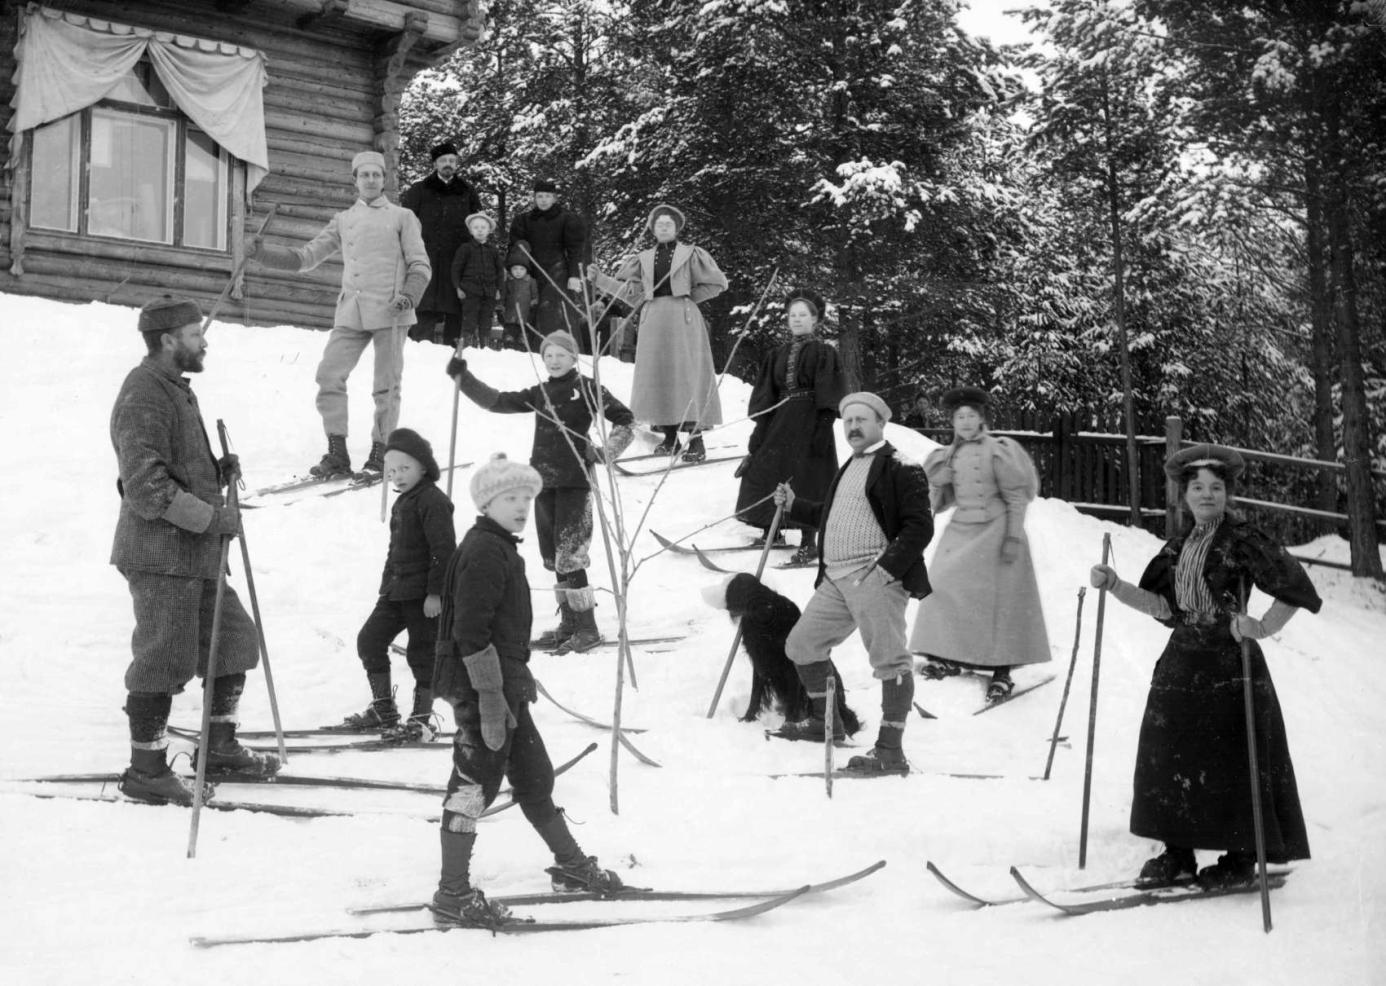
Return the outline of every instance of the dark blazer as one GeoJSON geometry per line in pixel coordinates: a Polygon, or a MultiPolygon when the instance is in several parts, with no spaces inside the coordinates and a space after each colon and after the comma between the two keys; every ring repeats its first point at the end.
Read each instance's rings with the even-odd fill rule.
{"type": "Polygon", "coordinates": [[[456,546],[452,502],[431,480],[425,479],[397,499],[391,513],[389,546],[379,593],[395,601],[412,600],[442,594],[446,567],[456,546]]]}
{"type": "MultiPolygon", "coordinates": [[[[517,241],[522,240],[529,244],[533,262],[559,280],[559,288],[565,288],[563,280],[580,276],[580,268],[588,236],[586,225],[581,216],[556,204],[547,210],[530,209],[517,214],[512,222],[509,234],[509,248],[513,250],[517,241]],[[561,265],[563,277],[556,273],[561,265]]],[[[542,288],[548,282],[536,271],[542,288]]]]}
{"type": "Polygon", "coordinates": [[[450,559],[445,576],[432,687],[437,697],[455,703],[465,697],[470,686],[463,659],[493,645],[500,658],[504,676],[526,676],[532,620],[532,600],[524,562],[517,549],[519,539],[486,516],[479,516],[450,559]]]}
{"type": "MultiPolygon", "coordinates": [[[[933,535],[933,518],[929,503],[929,485],[922,466],[902,460],[893,446],[887,441],[874,455],[866,480],[868,502],[889,543],[877,564],[899,580],[913,598],[921,599],[930,594],[931,588],[922,554],[933,535]]],[[[838,470],[822,503],[796,497],[789,513],[793,520],[819,528],[818,550],[819,566],[815,587],[826,577],[823,553],[831,507],[839,483],[851,459],[838,470]]]]}

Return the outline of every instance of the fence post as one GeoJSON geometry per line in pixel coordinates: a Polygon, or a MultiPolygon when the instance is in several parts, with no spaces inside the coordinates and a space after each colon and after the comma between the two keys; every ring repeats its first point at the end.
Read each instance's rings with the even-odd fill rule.
{"type": "MultiPolygon", "coordinates": [[[[1167,476],[1165,482],[1165,537],[1171,539],[1177,536],[1180,516],[1179,492],[1177,482],[1167,476]]],[[[1182,437],[1182,419],[1177,416],[1167,416],[1165,423],[1166,459],[1180,450],[1182,437]]]]}

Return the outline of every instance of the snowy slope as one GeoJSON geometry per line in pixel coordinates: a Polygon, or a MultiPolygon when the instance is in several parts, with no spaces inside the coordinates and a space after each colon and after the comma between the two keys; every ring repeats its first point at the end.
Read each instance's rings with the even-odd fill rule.
{"type": "MultiPolygon", "coordinates": [[[[635,657],[639,688],[624,695],[624,722],[650,730],[634,739],[661,769],[620,756],[619,815],[609,811],[609,736],[573,721],[543,700],[533,710],[556,762],[596,739],[604,746],[557,783],[581,844],[638,886],[728,888],[796,886],[888,859],[887,869],[856,886],[737,925],[663,925],[512,940],[468,932],[194,951],[189,936],[353,927],[344,907],[424,898],[436,879],[435,796],[241,787],[240,798],[362,808],[357,818],[301,820],[238,813],[204,813],[196,860],[185,859],[189,814],[177,809],[30,799],[12,779],[41,773],[121,769],[127,755],[122,683],[133,619],[123,579],[106,564],[117,505],[107,423],[112,396],[143,350],[130,309],[0,296],[0,321],[10,357],[0,375],[0,419],[11,464],[0,494],[0,634],[5,702],[0,722],[1,980],[7,983],[263,982],[348,984],[399,981],[728,984],[946,981],[964,983],[1386,983],[1384,948],[1386,692],[1379,664],[1386,608],[1379,590],[1333,569],[1310,569],[1327,606],[1318,617],[1300,615],[1267,649],[1285,712],[1315,854],[1273,898],[1276,932],[1263,935],[1255,896],[1063,920],[1028,904],[971,912],[924,874],[926,858],[978,892],[1014,895],[1005,867],[1020,862],[1044,888],[1127,877],[1156,847],[1127,833],[1130,774],[1144,692],[1165,631],[1114,602],[1105,612],[1087,871],[1076,867],[1097,598],[1087,593],[1077,668],[1051,781],[1031,780],[1042,771],[1074,640],[1076,595],[1110,531],[1118,570],[1133,577],[1158,545],[1153,537],[1082,516],[1060,501],[1038,501],[1029,516],[1057,682],[980,718],[978,680],[920,683],[917,698],[940,718],[911,721],[905,745],[917,772],[907,779],[839,783],[828,801],[818,780],[767,777],[821,766],[820,748],[763,740],[761,726],[736,721],[749,693],[749,663],[739,656],[716,717],[704,718],[734,628],[695,591],[715,578],[689,557],[660,554],[642,564],[630,601],[634,636],[688,632],[683,643],[635,657]],[[944,772],[1003,774],[997,781],[946,777],[944,772]]],[[[363,492],[248,511],[246,530],[285,725],[311,726],[336,720],[366,701],[354,636],[373,602],[387,538],[378,493],[363,492]]],[[[196,388],[209,428],[224,418],[252,489],[299,473],[322,452],[312,376],[325,337],[298,329],[217,326],[196,388]]],[[[545,851],[516,811],[483,823],[475,881],[495,895],[545,889],[545,851]]],[[[657,494],[649,524],[677,537],[731,511],[736,493],[729,463],[675,473],[657,494]]],[[[446,460],[452,394],[442,348],[408,344],[402,423],[422,431],[446,460]]],[[[614,699],[614,649],[578,657],[534,656],[535,675],[564,703],[606,720],[614,699]]],[[[292,771],[446,782],[447,747],[438,750],[292,757],[292,771]]],[[[493,449],[527,457],[533,419],[485,414],[463,401],[457,460],[482,461],[493,449]]],[[[859,641],[836,654],[869,746],[880,711],[859,641]]],[[[490,385],[516,389],[536,379],[526,356],[483,353],[471,365],[490,385]]],[[[366,453],[370,356],[352,380],[354,457],[366,453]]],[[[242,713],[247,728],[270,724],[263,674],[252,675],[242,713]]],[[[657,488],[657,479],[621,480],[626,519],[633,525],[657,488]]],[[[811,593],[812,570],[770,573],[765,580],[803,605],[811,593]]],[[[542,628],[550,598],[532,537],[524,545],[542,628]]],[[[194,688],[174,701],[174,722],[196,724],[201,697],[194,688]]],[[[604,380],[619,397],[629,393],[630,366],[603,363],[604,380]]],[[[748,387],[727,379],[722,396],[730,417],[744,408],[748,387]]],[[[465,470],[456,476],[459,529],[471,522],[465,470]]],[[[750,532],[730,522],[697,538],[725,544],[750,532]]],[[[710,435],[709,445],[745,444],[744,422],[710,435]]],[[[930,443],[892,427],[887,437],[921,457],[930,443]]],[[[1344,559],[1343,543],[1328,538],[1302,550],[1344,559]]],[[[611,584],[599,545],[591,568],[594,584],[611,584]]],[[[599,622],[610,633],[616,607],[600,596],[599,622]]],[[[233,553],[231,584],[245,597],[243,566],[233,553]]],[[[653,557],[659,546],[643,533],[636,554],[653,557]]],[[[750,569],[754,554],[721,556],[750,569]]]]}

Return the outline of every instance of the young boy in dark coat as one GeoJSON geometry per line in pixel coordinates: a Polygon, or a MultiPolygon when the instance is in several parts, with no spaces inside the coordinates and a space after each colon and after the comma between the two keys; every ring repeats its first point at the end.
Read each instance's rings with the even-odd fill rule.
{"type": "Polygon", "coordinates": [[[497,454],[471,478],[470,493],[480,515],[447,564],[433,684],[435,694],[453,704],[457,727],[441,829],[441,876],[431,907],[439,924],[497,927],[513,920],[505,906],[487,901],[482,891],[470,885],[470,861],[477,834],[477,821],[496,797],[503,778],[510,778],[516,802],[554,855],[555,865],[547,870],[557,891],[581,890],[609,894],[621,888],[621,879],[584,854],[570,833],[561,809],[553,803],[554,770],[529,709],[538,696],[528,664],[532,617],[530,589],[517,545],[542,482],[537,470],[497,454]]]}
{"type": "Polygon", "coordinates": [[[445,568],[456,544],[452,501],[435,485],[441,474],[429,443],[413,430],[400,427],[389,435],[384,456],[384,475],[399,494],[391,513],[389,546],[376,605],[357,635],[357,650],[367,676],[373,701],[363,712],[347,716],[341,727],[347,731],[378,731],[400,740],[427,740],[433,738],[431,678],[445,568]],[[389,645],[403,630],[408,630],[407,661],[415,679],[412,710],[408,720],[401,725],[391,683],[389,645]]]}
{"type": "Polygon", "coordinates": [[[530,464],[539,471],[544,485],[535,502],[536,523],[543,566],[556,574],[555,594],[561,613],[559,626],[540,635],[535,646],[563,653],[587,651],[603,641],[595,622],[593,595],[586,574],[592,533],[592,496],[588,470],[591,464],[618,458],[632,441],[633,416],[629,409],[577,371],[578,344],[571,334],[560,330],[545,337],[539,349],[550,379],[520,392],[497,392],[471,374],[464,359],[454,357],[447,369],[459,382],[462,392],[484,409],[498,413],[532,413],[537,416],[530,464]],[[605,448],[593,446],[587,438],[597,408],[612,425],[605,448]]]}
{"type": "Polygon", "coordinates": [[[479,347],[488,341],[493,311],[500,298],[505,278],[504,262],[500,251],[488,241],[495,228],[494,221],[485,212],[467,216],[467,226],[470,236],[458,249],[453,259],[451,269],[461,304],[461,322],[460,339],[444,339],[446,343],[455,346],[459,343],[479,347]]]}
{"type": "Polygon", "coordinates": [[[503,290],[502,319],[504,348],[525,350],[522,333],[528,330],[531,334],[531,343],[539,338],[535,329],[536,307],[538,303],[538,284],[530,272],[525,253],[529,247],[526,243],[512,244],[506,262],[510,271],[503,290]]]}

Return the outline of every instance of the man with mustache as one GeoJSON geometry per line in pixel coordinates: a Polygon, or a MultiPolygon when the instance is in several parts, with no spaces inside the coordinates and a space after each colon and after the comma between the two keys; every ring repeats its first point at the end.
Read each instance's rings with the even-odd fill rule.
{"type": "Polygon", "coordinates": [[[400,197],[400,205],[412,211],[420,221],[422,236],[433,274],[416,310],[418,320],[409,332],[409,337],[417,341],[439,341],[455,347],[460,337],[461,308],[451,267],[458,248],[469,239],[466,217],[483,211],[483,206],[475,188],[460,175],[460,159],[456,145],[450,141],[445,141],[430,149],[434,172],[407,188],[400,197]],[[441,340],[436,336],[439,321],[443,326],[441,340]]]}
{"type": "MultiPolygon", "coordinates": [[[[861,633],[875,677],[882,682],[882,718],[874,748],[867,755],[851,757],[847,770],[868,775],[908,773],[909,765],[902,748],[903,734],[914,691],[913,667],[905,632],[905,609],[909,598],[924,598],[931,591],[922,553],[934,533],[927,478],[920,464],[907,461],[882,437],[892,411],[880,397],[866,391],[846,395],[839,404],[843,430],[854,454],[837,473],[822,504],[796,497],[787,483],[776,488],[775,500],[793,520],[819,529],[818,572],[814,594],[786,640],[786,655],[793,661],[813,704],[810,719],[784,725],[777,735],[792,740],[820,740],[824,737],[827,677],[831,672],[830,651],[856,629],[861,633]]],[[[842,723],[834,723],[834,739],[844,737],[842,723]]]]}
{"type": "MultiPolygon", "coordinates": [[[[156,804],[192,804],[193,788],[168,768],[166,728],[173,697],[196,675],[205,675],[224,538],[239,533],[239,511],[226,504],[221,489],[240,473],[234,455],[218,460],[211,450],[196,398],[184,374],[202,372],[207,347],[197,303],[165,296],[141,309],[138,326],[147,347],[147,356],[127,375],[112,409],[110,433],[118,464],[117,487],[121,500],[111,559],[127,582],[135,613],[131,662],[125,674],[132,762],[119,781],[120,790],[133,799],[156,804]]],[[[258,640],[254,624],[229,584],[223,598],[216,673],[212,691],[210,748],[207,752],[207,776],[268,776],[279,770],[279,759],[243,748],[235,737],[237,709],[247,672],[258,664],[258,640]]]]}

